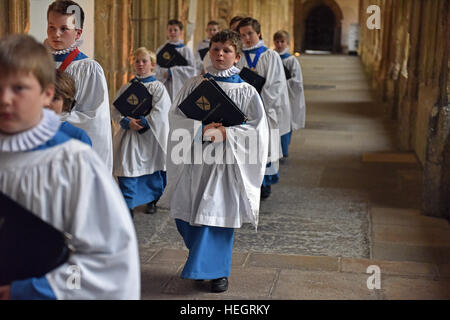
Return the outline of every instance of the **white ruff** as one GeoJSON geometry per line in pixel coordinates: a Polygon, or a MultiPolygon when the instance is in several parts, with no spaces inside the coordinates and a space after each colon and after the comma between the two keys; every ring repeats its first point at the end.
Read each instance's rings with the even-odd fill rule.
{"type": "Polygon", "coordinates": [[[259,40],[259,42],[254,46],[246,48],[243,48],[244,51],[252,50],[260,47],[264,46],[264,40],[259,40]]]}
{"type": "Polygon", "coordinates": [[[231,67],[231,68],[224,70],[219,70],[213,67],[214,66],[210,66],[206,68],[206,71],[210,74],[216,77],[229,77],[239,73],[240,71],[241,70],[234,66],[231,67]]]}
{"type": "Polygon", "coordinates": [[[283,54],[289,53],[289,48],[284,49],[282,52],[277,52],[281,55],[285,55],[283,54]]]}
{"type": "Polygon", "coordinates": [[[52,51],[52,54],[55,55],[62,55],[70,52],[81,46],[83,44],[83,40],[77,40],[73,45],[66,49],[56,51],[52,51]]]}
{"type": "Polygon", "coordinates": [[[43,144],[52,138],[58,130],[60,125],[60,118],[54,111],[47,109],[43,109],[43,114],[41,122],[35,127],[21,133],[10,135],[0,134],[0,152],[22,152],[31,150],[43,144]]]}

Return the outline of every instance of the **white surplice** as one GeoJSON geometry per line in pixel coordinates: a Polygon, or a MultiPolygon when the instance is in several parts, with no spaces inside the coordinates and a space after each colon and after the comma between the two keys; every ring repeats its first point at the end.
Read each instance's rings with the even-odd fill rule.
{"type": "MultiPolygon", "coordinates": [[[[176,49],[187,61],[188,66],[175,66],[170,68],[171,76],[170,78],[164,78],[164,74],[170,69],[166,68],[163,68],[156,64],[155,71],[155,77],[165,85],[171,99],[173,101],[176,97],[181,89],[187,81],[189,79],[196,76],[197,72],[196,63],[194,55],[192,51],[189,47],[184,46],[176,49]]],[[[183,41],[175,42],[171,42],[167,41],[166,43],[157,49],[156,54],[168,43],[175,45],[181,45],[183,41]]]]}
{"type": "MultiPolygon", "coordinates": [[[[109,99],[108,90],[104,72],[99,63],[91,59],[87,58],[86,59],[78,60],[72,62],[65,71],[73,77],[75,81],[76,89],[75,99],[76,103],[70,114],[63,114],[63,121],[67,121],[73,125],[86,131],[92,142],[92,147],[103,161],[112,174],[113,160],[112,135],[109,99]]],[[[61,64],[61,62],[56,62],[57,69],[61,64]]]]}
{"type": "Polygon", "coordinates": [[[72,234],[71,244],[76,249],[67,262],[45,275],[55,296],[59,299],[87,300],[98,299],[140,299],[140,268],[136,235],[128,209],[117,185],[103,162],[88,145],[73,139],[43,150],[31,151],[59,134],[59,117],[49,110],[44,110],[44,115],[40,124],[34,128],[17,135],[8,136],[0,135],[0,190],[12,199],[20,204],[57,229],[72,234]],[[69,285],[74,268],[80,272],[80,289],[75,289],[69,285]]]}
{"type": "MultiPolygon", "coordinates": [[[[166,167],[167,142],[169,131],[168,113],[170,109],[171,103],[170,98],[165,87],[161,82],[156,80],[151,82],[142,83],[147,89],[152,96],[152,111],[145,117],[150,128],[149,130],[142,134],[132,130],[126,130],[120,127],[119,122],[123,117],[117,109],[113,107],[112,112],[112,117],[118,128],[113,138],[114,146],[114,175],[128,177],[136,177],[153,173],[160,170],[165,171],[166,167]]],[[[126,83],[119,91],[116,98],[120,96],[132,83],[126,83]]]]}
{"type": "MultiPolygon", "coordinates": [[[[288,88],[289,98],[291,109],[291,125],[293,130],[297,130],[305,127],[305,120],[306,106],[304,92],[302,71],[301,66],[298,60],[295,56],[291,55],[283,60],[283,64],[290,72],[291,78],[287,80],[287,84],[288,88]]],[[[287,54],[289,49],[287,49],[279,54],[287,54]]]]}
{"type": "MultiPolygon", "coordinates": [[[[169,115],[170,129],[167,168],[168,185],[160,201],[161,206],[170,206],[170,214],[172,218],[184,220],[192,225],[203,225],[233,228],[239,228],[244,223],[251,223],[256,227],[258,223],[260,198],[260,188],[264,175],[268,151],[268,127],[264,108],[260,97],[255,88],[245,82],[241,83],[217,82],[230,98],[248,118],[247,123],[226,128],[226,142],[206,142],[202,145],[201,136],[201,122],[187,118],[177,106],[205,79],[200,75],[188,81],[173,104],[169,115]],[[217,161],[211,161],[201,154],[215,154],[217,161]],[[251,137],[249,145],[245,145],[246,138],[251,137]],[[200,161],[196,156],[200,150],[200,161]],[[184,147],[184,152],[179,151],[184,147]]],[[[240,72],[236,67],[223,71],[219,71],[211,67],[207,69],[210,74],[221,77],[228,77],[240,72]]]]}

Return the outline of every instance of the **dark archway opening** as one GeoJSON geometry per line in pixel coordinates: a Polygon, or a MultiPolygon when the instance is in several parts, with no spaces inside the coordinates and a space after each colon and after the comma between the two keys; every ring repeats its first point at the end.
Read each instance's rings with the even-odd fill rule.
{"type": "Polygon", "coordinates": [[[336,18],[332,10],[326,5],[320,5],[310,11],[305,22],[305,40],[304,49],[307,50],[330,51],[335,51],[335,34],[336,18]]]}

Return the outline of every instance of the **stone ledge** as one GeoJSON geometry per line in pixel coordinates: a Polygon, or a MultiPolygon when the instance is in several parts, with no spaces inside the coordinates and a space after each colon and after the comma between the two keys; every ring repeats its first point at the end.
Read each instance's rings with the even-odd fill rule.
{"type": "Polygon", "coordinates": [[[338,257],[316,256],[309,256],[287,255],[271,254],[255,253],[251,253],[247,263],[248,266],[273,268],[288,269],[310,270],[325,271],[339,271],[338,257]]]}
{"type": "Polygon", "coordinates": [[[379,266],[382,274],[409,276],[417,276],[430,278],[434,278],[438,276],[437,267],[435,264],[429,263],[421,263],[405,261],[394,261],[374,260],[364,259],[342,258],[341,261],[341,272],[357,273],[366,274],[367,267],[373,265],[379,266]]]}

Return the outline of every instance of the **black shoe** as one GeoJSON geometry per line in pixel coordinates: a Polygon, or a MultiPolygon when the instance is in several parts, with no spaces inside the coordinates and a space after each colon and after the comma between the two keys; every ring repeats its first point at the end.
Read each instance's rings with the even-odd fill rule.
{"type": "Polygon", "coordinates": [[[271,187],[270,185],[265,187],[263,185],[261,188],[261,199],[266,199],[270,196],[271,192],[271,187]]]}
{"type": "Polygon", "coordinates": [[[134,214],[133,209],[129,209],[130,214],[132,218],[133,220],[134,218],[134,214]]]}
{"type": "Polygon", "coordinates": [[[279,159],[279,163],[283,165],[289,164],[288,163],[288,158],[287,156],[283,156],[283,158],[279,159]]]}
{"type": "Polygon", "coordinates": [[[153,214],[157,212],[156,201],[155,201],[148,203],[146,206],[146,208],[145,213],[148,214],[153,214]]]}
{"type": "Polygon", "coordinates": [[[227,277],[222,277],[224,278],[215,279],[211,281],[211,292],[213,292],[217,293],[227,291],[228,287],[228,281],[227,277]]]}

